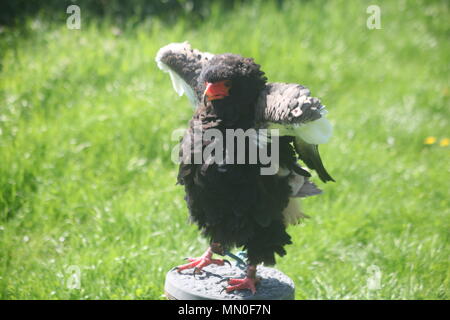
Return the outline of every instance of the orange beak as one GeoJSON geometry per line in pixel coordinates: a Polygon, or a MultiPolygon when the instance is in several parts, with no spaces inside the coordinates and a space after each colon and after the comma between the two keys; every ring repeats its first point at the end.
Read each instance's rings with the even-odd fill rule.
{"type": "Polygon", "coordinates": [[[204,98],[207,98],[209,102],[210,101],[215,100],[222,99],[229,95],[230,83],[228,80],[223,80],[225,81],[220,81],[212,83],[210,83],[206,82],[206,88],[204,92],[204,98]]]}

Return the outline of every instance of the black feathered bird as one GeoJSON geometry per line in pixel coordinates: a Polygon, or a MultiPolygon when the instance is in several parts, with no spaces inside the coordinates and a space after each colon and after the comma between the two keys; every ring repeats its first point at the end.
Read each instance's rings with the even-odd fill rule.
{"type": "MultiPolygon", "coordinates": [[[[215,55],[198,51],[185,42],[170,44],[160,49],[156,58],[158,66],[164,71],[169,72],[174,88],[179,95],[186,94],[196,109],[187,131],[181,143],[178,183],[184,186],[191,220],[197,224],[202,232],[210,241],[210,247],[200,258],[188,258],[190,263],[177,267],[178,271],[194,268],[194,273],[211,263],[223,265],[226,260],[211,258],[214,253],[222,255],[231,247],[244,247],[247,251],[248,262],[247,275],[244,279],[229,279],[227,290],[249,289],[254,293],[257,287],[256,266],[261,263],[275,264],[275,252],[282,257],[286,253],[284,246],[292,242],[286,231],[286,225],[296,223],[305,216],[294,199],[322,193],[309,179],[310,173],[297,163],[298,158],[309,168],[315,170],[322,181],[334,181],[323,166],[318,150],[318,144],[327,142],[331,135],[331,126],[325,117],[326,111],[319,99],[311,97],[308,89],[298,84],[268,83],[263,71],[252,59],[233,54],[215,55]],[[218,142],[227,147],[227,139],[236,139],[225,135],[229,129],[240,130],[263,129],[278,129],[280,133],[278,144],[279,157],[278,161],[279,169],[273,174],[261,174],[261,169],[268,166],[259,159],[253,162],[249,161],[251,146],[255,141],[250,138],[244,141],[244,163],[238,164],[236,144],[232,146],[234,152],[224,147],[221,151],[212,152],[209,158],[196,162],[191,160],[218,142]],[[222,139],[203,137],[199,144],[195,142],[196,129],[205,132],[213,129],[224,135],[222,139]]],[[[272,143],[269,137],[266,141],[266,147],[272,143]]],[[[255,140],[258,148],[264,145],[255,140]]]]}

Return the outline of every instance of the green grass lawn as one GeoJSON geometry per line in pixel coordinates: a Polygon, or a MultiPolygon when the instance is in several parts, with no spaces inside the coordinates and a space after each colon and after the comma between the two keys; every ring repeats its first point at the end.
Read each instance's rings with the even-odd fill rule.
{"type": "Polygon", "coordinates": [[[214,53],[231,52],[254,57],[262,66],[270,81],[296,82],[307,86],[327,107],[336,131],[330,143],[321,147],[324,163],[337,182],[324,184],[314,178],[325,194],[303,200],[304,211],[312,217],[300,226],[288,227],[295,243],[287,247],[288,255],[278,260],[277,267],[295,281],[297,299],[449,299],[449,231],[450,149],[442,139],[449,138],[449,64],[450,58],[448,1],[375,1],[381,7],[381,30],[368,30],[366,9],[373,1],[291,2],[278,7],[265,1],[239,6],[239,10],[222,12],[219,6],[213,6],[210,16],[198,24],[181,19],[171,25],[155,17],[138,23],[115,25],[111,19],[82,19],[82,30],[68,30],[64,20],[57,22],[40,15],[19,28],[4,27],[0,37],[0,299],[162,299],[165,272],[182,262],[181,257],[201,255],[207,244],[194,225],[188,225],[183,187],[175,186],[177,167],[169,158],[175,143],[170,136],[174,129],[186,127],[193,112],[187,99],[178,97],[172,89],[168,75],[157,69],[153,58],[160,47],[171,42],[189,40],[194,47],[214,53]],[[374,267],[381,272],[381,289],[368,291],[367,282],[374,267]],[[80,271],[81,285],[79,289],[68,288],[72,266],[80,271]],[[426,137],[436,137],[436,142],[430,145],[423,144],[426,137]]]}

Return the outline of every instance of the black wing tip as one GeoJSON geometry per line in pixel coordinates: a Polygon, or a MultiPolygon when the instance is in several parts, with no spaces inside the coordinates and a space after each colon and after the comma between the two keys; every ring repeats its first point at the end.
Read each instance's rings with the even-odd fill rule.
{"type": "Polygon", "coordinates": [[[331,177],[325,179],[324,178],[320,178],[324,183],[331,182],[329,181],[333,182],[337,182],[331,177]]]}
{"type": "Polygon", "coordinates": [[[328,181],[336,182],[329,174],[324,168],[323,170],[319,171],[316,170],[318,174],[320,179],[325,183],[330,182],[328,181]]]}

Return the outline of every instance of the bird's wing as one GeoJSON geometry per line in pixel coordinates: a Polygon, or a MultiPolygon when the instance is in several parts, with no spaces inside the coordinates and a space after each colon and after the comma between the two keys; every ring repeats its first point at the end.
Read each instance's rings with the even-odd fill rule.
{"type": "Polygon", "coordinates": [[[174,90],[181,96],[185,93],[194,107],[197,105],[200,98],[197,95],[195,89],[197,86],[198,77],[204,64],[214,56],[212,53],[202,52],[196,49],[192,49],[191,45],[187,42],[181,43],[172,43],[161,48],[158,52],[155,59],[159,68],[165,72],[168,72],[170,76],[174,90]]]}
{"type": "Polygon", "coordinates": [[[294,144],[299,157],[309,168],[315,170],[318,174],[320,179],[325,182],[334,180],[325,169],[318,150],[318,144],[327,143],[332,134],[332,127],[329,121],[324,117],[327,112],[318,98],[311,97],[309,89],[303,86],[297,84],[275,83],[268,83],[259,96],[256,108],[256,115],[257,127],[271,129],[279,129],[280,135],[295,137],[294,144]]]}

